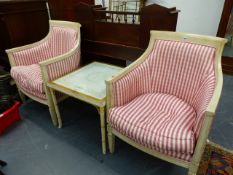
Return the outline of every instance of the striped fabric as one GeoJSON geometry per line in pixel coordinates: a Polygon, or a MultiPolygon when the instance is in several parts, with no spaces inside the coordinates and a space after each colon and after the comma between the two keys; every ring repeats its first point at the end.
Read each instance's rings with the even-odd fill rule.
{"type": "Polygon", "coordinates": [[[59,55],[61,55],[67,52],[73,48],[77,41],[78,36],[79,38],[79,32],[78,34],[76,30],[70,28],[58,27],[53,27],[52,34],[52,36],[49,41],[50,43],[50,48],[52,53],[52,57],[59,55]]]}
{"type": "MultiPolygon", "coordinates": [[[[73,49],[75,45],[80,34],[75,30],[69,28],[59,27],[52,27],[49,36],[48,40],[38,46],[22,51],[14,53],[13,54],[14,59],[17,66],[11,68],[11,74],[12,76],[20,87],[25,91],[29,93],[42,99],[46,99],[45,90],[44,91],[42,76],[39,64],[38,63],[47,59],[64,54],[73,49]]],[[[49,80],[53,80],[66,74],[78,68],[80,61],[80,49],[68,58],[58,62],[50,64],[47,68],[48,70],[48,74],[49,80]]]]}
{"type": "Polygon", "coordinates": [[[60,61],[49,65],[48,68],[48,76],[50,81],[58,78],[62,76],[67,74],[67,73],[71,72],[79,67],[80,61],[80,57],[81,53],[80,48],[79,49],[76,53],[65,60],[60,61]]]}
{"type": "Polygon", "coordinates": [[[195,138],[192,129],[196,114],[194,109],[184,101],[174,96],[166,94],[156,93],[151,93],[142,95],[136,98],[129,103],[123,106],[111,108],[110,113],[109,122],[111,126],[123,134],[132,139],[136,142],[153,149],[180,159],[189,160],[194,148],[195,138]]]}
{"type": "MultiPolygon", "coordinates": [[[[199,45],[185,42],[158,40],[155,44],[152,52],[148,58],[148,60],[151,66],[152,91],[155,92],[168,94],[176,96],[182,99],[189,104],[194,107],[197,113],[204,112],[212,96],[215,85],[214,59],[215,57],[215,49],[207,46],[199,45]],[[203,87],[206,82],[208,83],[204,89],[203,87]],[[199,97],[199,101],[194,99],[199,97]],[[203,94],[200,98],[199,94],[203,94]],[[197,103],[203,104],[199,106],[197,103]],[[205,104],[201,103],[202,100],[205,104]],[[204,94],[208,93],[208,95],[204,94]]],[[[194,128],[196,134],[199,126],[196,126],[194,128]]],[[[202,119],[198,118],[195,120],[199,121],[202,119]]],[[[198,115],[197,117],[202,117],[202,115],[198,115]]]]}
{"type": "Polygon", "coordinates": [[[202,122],[203,120],[203,116],[208,106],[210,100],[213,95],[213,94],[215,87],[215,77],[211,74],[207,77],[206,77],[201,86],[198,90],[193,100],[193,106],[196,110],[197,115],[194,126],[193,130],[196,134],[196,138],[198,137],[201,127],[202,122]]]}
{"type": "MultiPolygon", "coordinates": [[[[119,80],[113,83],[114,108],[111,109],[109,122],[112,127],[140,143],[173,156],[187,160],[187,157],[173,155],[173,152],[180,153],[180,155],[186,154],[192,154],[193,144],[195,141],[186,142],[185,144],[178,142],[179,148],[189,147],[189,152],[166,145],[171,143],[174,144],[170,139],[168,142],[166,137],[159,137],[160,140],[152,140],[159,143],[164,143],[158,147],[148,143],[147,140],[141,140],[137,134],[143,131],[135,127],[135,132],[129,132],[124,128],[127,123],[122,123],[122,119],[120,125],[113,122],[119,118],[130,117],[126,120],[134,120],[134,116],[143,120],[143,117],[147,117],[148,114],[152,114],[154,128],[147,127],[152,130],[157,127],[164,129],[163,123],[157,122],[158,121],[153,119],[163,117],[165,121],[170,114],[165,115],[158,112],[160,108],[170,110],[175,106],[180,104],[173,103],[175,98],[167,98],[164,96],[175,97],[187,105],[182,107],[178,106],[179,112],[176,116],[172,116],[177,118],[177,123],[180,119],[184,119],[181,124],[188,124],[184,127],[187,129],[185,136],[192,133],[192,139],[198,137],[203,118],[203,115],[210,101],[214,91],[215,85],[215,75],[214,68],[215,48],[211,47],[179,41],[157,40],[154,44],[153,50],[145,61],[135,69],[119,80]],[[125,111],[133,109],[134,99],[135,97],[139,99],[147,97],[144,102],[149,101],[150,97],[144,96],[145,92],[150,92],[152,96],[159,94],[165,94],[160,98],[165,98],[165,103],[157,102],[152,105],[147,104],[146,106],[140,105],[135,106],[139,112],[135,112],[130,115],[124,113],[125,111]],[[187,110],[193,107],[193,114],[188,116],[182,113],[187,110]],[[138,108],[150,106],[147,111],[138,108]],[[140,70],[143,65],[144,67],[143,75],[140,70]],[[147,87],[146,90],[140,90],[141,87],[147,87]],[[132,90],[133,88],[137,89],[136,91],[132,90]],[[143,76],[145,78],[137,78],[143,76]],[[173,151],[171,155],[169,151],[173,151]]],[[[170,131],[170,138],[176,138],[177,133],[183,133],[182,127],[170,131]]],[[[175,122],[168,123],[170,128],[175,127],[175,122]]],[[[190,134],[186,137],[189,138],[190,134]]]]}
{"type": "Polygon", "coordinates": [[[139,95],[146,93],[150,93],[151,91],[151,84],[149,66],[148,62],[145,62],[143,63],[132,71],[126,76],[121,79],[113,86],[113,91],[116,93],[113,93],[114,103],[115,106],[120,106],[125,104],[129,102],[133,99],[139,95]]]}
{"type": "Polygon", "coordinates": [[[16,82],[22,89],[30,94],[38,97],[44,99],[46,99],[42,78],[40,66],[37,64],[31,64],[33,65],[25,66],[16,66],[12,67],[11,71],[11,75],[16,82]]]}
{"type": "Polygon", "coordinates": [[[155,43],[154,48],[152,52],[148,58],[152,70],[151,74],[152,84],[152,91],[155,92],[167,93],[178,97],[184,100],[188,103],[192,105],[193,103],[193,99],[198,90],[201,86],[206,77],[210,74],[214,77],[214,65],[213,61],[215,54],[215,49],[205,46],[182,42],[170,41],[160,40],[155,43]]]}
{"type": "Polygon", "coordinates": [[[65,53],[71,49],[73,48],[76,43],[79,34],[78,34],[76,30],[67,28],[59,27],[52,27],[48,40],[41,44],[35,47],[18,52],[14,53],[13,54],[14,61],[17,66],[24,65],[38,64],[40,62],[45,60],[65,53]]]}

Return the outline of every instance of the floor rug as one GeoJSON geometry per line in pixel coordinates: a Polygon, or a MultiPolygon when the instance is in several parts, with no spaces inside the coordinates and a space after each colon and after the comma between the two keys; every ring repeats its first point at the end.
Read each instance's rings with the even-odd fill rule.
{"type": "Polygon", "coordinates": [[[212,142],[208,142],[205,149],[199,168],[197,175],[233,175],[233,151],[225,148],[212,142]]]}

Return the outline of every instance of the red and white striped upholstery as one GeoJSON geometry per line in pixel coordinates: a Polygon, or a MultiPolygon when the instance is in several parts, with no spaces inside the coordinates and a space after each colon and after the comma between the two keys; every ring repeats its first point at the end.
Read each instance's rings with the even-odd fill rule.
{"type": "MultiPolygon", "coordinates": [[[[189,104],[194,107],[198,115],[196,120],[200,120],[213,94],[215,86],[214,57],[215,59],[215,48],[211,47],[184,42],[159,40],[155,43],[154,48],[148,59],[151,66],[152,91],[155,92],[168,94],[176,96],[182,99],[189,104]],[[198,103],[203,104],[199,105],[198,103]]],[[[194,126],[194,132],[198,134],[197,131],[199,126],[194,126]]],[[[200,126],[198,122],[196,124],[200,126]]]]}
{"type": "Polygon", "coordinates": [[[45,91],[43,86],[43,82],[41,72],[40,66],[37,64],[31,64],[33,65],[23,66],[18,66],[12,67],[11,71],[11,75],[16,82],[24,91],[28,92],[28,93],[43,99],[46,99],[45,91]]]}
{"type": "Polygon", "coordinates": [[[195,138],[192,129],[196,115],[195,111],[192,107],[182,100],[174,96],[166,94],[158,93],[149,93],[137,97],[129,103],[123,106],[112,108],[110,112],[109,122],[111,126],[126,136],[132,139],[136,142],[148,147],[178,158],[189,160],[194,148],[195,138]]]}
{"type": "MultiPolygon", "coordinates": [[[[64,54],[72,49],[75,45],[80,34],[75,30],[70,28],[60,27],[52,27],[49,36],[48,40],[38,46],[32,48],[17,52],[13,53],[13,58],[16,66],[12,67],[11,74],[12,76],[20,87],[27,92],[42,99],[46,99],[45,91],[43,88],[43,84],[41,72],[39,65],[39,62],[64,54]]],[[[49,80],[53,80],[66,74],[78,68],[80,61],[80,47],[79,50],[72,55],[68,58],[64,60],[54,63],[50,64],[47,69],[48,69],[48,74],[49,80]]]]}
{"type": "Polygon", "coordinates": [[[153,92],[151,90],[151,88],[150,69],[149,65],[147,61],[145,61],[135,69],[128,74],[128,75],[123,77],[118,81],[114,84],[113,89],[114,106],[120,106],[125,104],[129,102],[136,97],[142,94],[153,92]]]}
{"type": "Polygon", "coordinates": [[[194,44],[180,41],[156,40],[149,56],[142,64],[113,84],[114,107],[110,109],[109,124],[115,129],[139,143],[169,155],[186,160],[189,160],[193,151],[196,137],[198,137],[203,118],[203,115],[212,97],[215,87],[215,67],[214,69],[215,48],[203,45],[194,44]],[[177,112],[172,112],[175,107],[177,112]]]}
{"type": "Polygon", "coordinates": [[[60,27],[52,27],[51,31],[50,32],[48,40],[47,40],[39,45],[32,48],[28,49],[18,52],[13,53],[13,58],[16,65],[16,66],[25,65],[38,64],[38,63],[47,59],[50,58],[63,54],[67,52],[71,49],[73,48],[77,41],[78,36],[79,38],[79,33],[73,29],[60,27]]]}
{"type": "Polygon", "coordinates": [[[67,74],[67,73],[71,72],[79,67],[80,63],[80,58],[81,52],[80,47],[79,49],[76,53],[65,60],[60,61],[49,65],[48,68],[48,74],[49,80],[53,80],[58,78],[62,76],[67,74]]]}

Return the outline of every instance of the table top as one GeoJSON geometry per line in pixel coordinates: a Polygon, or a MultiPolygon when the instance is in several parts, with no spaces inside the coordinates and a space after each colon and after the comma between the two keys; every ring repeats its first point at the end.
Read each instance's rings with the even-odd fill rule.
{"type": "Polygon", "coordinates": [[[93,62],[81,68],[62,77],[51,82],[50,83],[50,84],[62,87],[64,88],[83,95],[91,97],[97,100],[104,100],[106,96],[106,87],[105,80],[109,78],[123,69],[120,67],[115,66],[103,63],[95,62],[93,62]]]}

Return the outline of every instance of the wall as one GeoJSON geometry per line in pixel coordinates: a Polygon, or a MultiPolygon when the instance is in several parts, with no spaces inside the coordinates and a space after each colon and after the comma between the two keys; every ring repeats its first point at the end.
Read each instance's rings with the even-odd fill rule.
{"type": "MultiPolygon", "coordinates": [[[[224,0],[147,0],[147,5],[153,3],[157,3],[163,6],[168,7],[178,7],[176,8],[182,11],[179,14],[177,26],[177,31],[201,34],[211,35],[215,36],[217,33],[218,27],[220,20],[223,8],[224,2],[224,0]]],[[[101,1],[103,0],[96,0],[97,5],[98,4],[102,4],[101,1]]],[[[108,4],[108,0],[105,0],[106,4],[107,6],[108,4]]]]}
{"type": "Polygon", "coordinates": [[[177,9],[181,10],[178,17],[177,27],[177,31],[201,34],[211,35],[215,36],[217,33],[218,27],[220,20],[223,8],[224,2],[224,0],[147,0],[147,4],[155,3],[156,2],[161,5],[168,7],[177,7],[177,9]]]}

